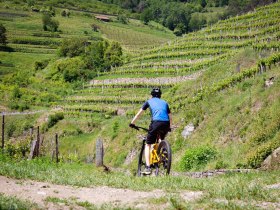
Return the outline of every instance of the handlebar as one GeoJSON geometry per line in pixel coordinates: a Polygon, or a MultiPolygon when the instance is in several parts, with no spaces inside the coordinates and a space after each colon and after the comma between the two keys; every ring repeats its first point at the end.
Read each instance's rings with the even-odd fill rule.
{"type": "Polygon", "coordinates": [[[148,132],[149,130],[146,128],[134,125],[135,124],[130,124],[130,127],[136,129],[137,130],[141,129],[148,132]]]}

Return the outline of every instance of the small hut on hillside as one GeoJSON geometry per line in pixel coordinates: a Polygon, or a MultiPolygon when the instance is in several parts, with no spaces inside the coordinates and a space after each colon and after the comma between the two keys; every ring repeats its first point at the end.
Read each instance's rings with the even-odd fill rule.
{"type": "Polygon", "coordinates": [[[102,15],[98,15],[94,17],[97,19],[105,22],[110,22],[110,18],[108,16],[102,15]]]}

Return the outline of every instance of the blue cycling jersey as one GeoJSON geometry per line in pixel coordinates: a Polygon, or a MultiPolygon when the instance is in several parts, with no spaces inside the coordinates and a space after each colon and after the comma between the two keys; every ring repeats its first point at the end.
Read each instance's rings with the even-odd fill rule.
{"type": "Polygon", "coordinates": [[[168,114],[170,113],[169,105],[163,100],[159,98],[155,97],[152,98],[146,101],[142,107],[143,110],[145,110],[148,108],[150,108],[151,113],[152,117],[152,121],[170,121],[169,118],[168,114]]]}

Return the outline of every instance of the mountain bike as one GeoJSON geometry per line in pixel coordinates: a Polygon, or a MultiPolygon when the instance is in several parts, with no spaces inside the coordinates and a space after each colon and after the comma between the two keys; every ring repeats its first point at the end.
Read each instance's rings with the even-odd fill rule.
{"type": "MultiPolygon", "coordinates": [[[[150,158],[150,165],[153,173],[157,176],[162,176],[167,175],[170,173],[172,158],[172,153],[170,145],[167,140],[161,140],[159,135],[157,135],[156,143],[151,145],[150,158]]],[[[139,156],[138,163],[138,168],[137,175],[139,176],[143,176],[142,172],[145,168],[146,164],[145,157],[145,152],[146,138],[145,136],[142,140],[142,145],[139,156]]],[[[136,126],[132,127],[137,130],[141,129],[145,131],[148,131],[148,129],[142,127],[136,126]]]]}

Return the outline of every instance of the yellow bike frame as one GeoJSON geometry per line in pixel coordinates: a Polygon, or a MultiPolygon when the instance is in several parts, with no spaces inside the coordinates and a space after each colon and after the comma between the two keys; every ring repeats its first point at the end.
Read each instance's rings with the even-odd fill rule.
{"type": "Polygon", "coordinates": [[[156,144],[152,144],[150,154],[150,164],[160,163],[158,162],[160,162],[160,158],[157,153],[157,150],[159,143],[154,143],[156,144]]]}

